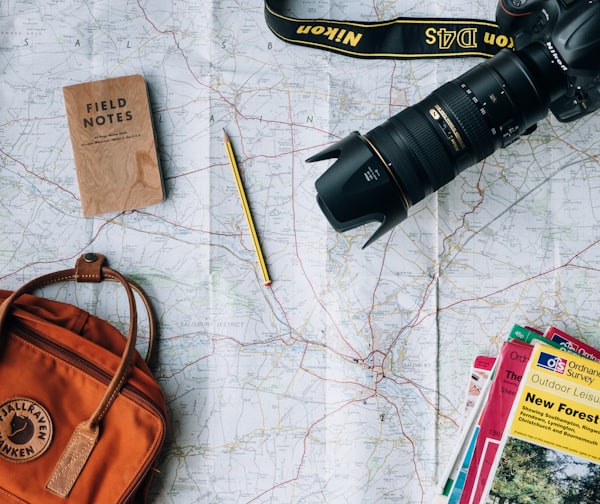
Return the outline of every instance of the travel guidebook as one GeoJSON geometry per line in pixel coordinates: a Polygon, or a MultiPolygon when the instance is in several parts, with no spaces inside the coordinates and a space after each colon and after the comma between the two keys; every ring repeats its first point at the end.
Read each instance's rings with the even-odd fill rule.
{"type": "MultiPolygon", "coordinates": [[[[466,480],[459,499],[448,501],[463,504],[476,504],[480,502],[501,440],[505,425],[511,411],[524,373],[533,350],[532,343],[536,341],[555,347],[574,352],[574,348],[563,346],[561,342],[549,340],[547,335],[555,333],[556,329],[552,328],[543,335],[532,329],[528,329],[515,325],[501,350],[494,380],[491,387],[487,404],[481,415],[478,425],[478,437],[474,445],[472,458],[470,462],[466,480]]],[[[600,357],[600,352],[588,346],[591,355],[600,357]]],[[[583,344],[576,339],[569,336],[573,342],[583,344]]]]}
{"type": "MultiPolygon", "coordinates": [[[[491,376],[489,386],[481,393],[480,401],[472,416],[466,420],[462,430],[462,436],[455,451],[450,470],[442,482],[442,489],[434,502],[453,504],[477,504],[482,503],[489,479],[493,472],[507,422],[510,418],[514,403],[533,351],[535,342],[556,350],[564,349],[569,352],[579,354],[595,360],[600,360],[600,351],[553,327],[542,333],[534,329],[515,325],[502,347],[491,376]],[[557,333],[560,337],[554,338],[557,333]]],[[[467,405],[471,399],[467,398],[467,405]]]]}
{"type": "Polygon", "coordinates": [[[496,361],[494,357],[478,356],[474,361],[471,371],[471,376],[468,387],[467,398],[465,406],[464,426],[461,435],[462,442],[458,444],[456,454],[451,458],[457,462],[449,471],[444,479],[446,483],[439,502],[446,502],[444,495],[451,494],[448,503],[459,497],[464,486],[478,431],[476,420],[487,397],[488,390],[491,382],[492,372],[496,361]],[[465,444],[468,439],[472,439],[469,445],[465,444]]]}
{"type": "Polygon", "coordinates": [[[462,492],[453,496],[449,502],[478,502],[485,486],[485,480],[493,463],[505,423],[508,417],[519,386],[522,373],[531,353],[532,346],[517,340],[504,342],[501,350],[493,383],[489,395],[488,402],[479,420],[477,428],[478,432],[477,439],[473,440],[473,453],[469,465],[469,469],[462,492]]]}
{"type": "Polygon", "coordinates": [[[600,503],[600,363],[571,353],[536,344],[532,352],[495,461],[493,478],[489,480],[486,490],[487,500],[482,501],[490,504],[507,503],[535,502],[539,504],[600,503]]]}
{"type": "Polygon", "coordinates": [[[441,494],[448,497],[439,501],[453,504],[477,502],[485,487],[485,482],[494,458],[498,444],[524,369],[532,348],[527,343],[535,339],[543,339],[543,335],[536,331],[515,325],[512,329],[501,351],[495,368],[491,387],[487,389],[479,414],[473,421],[474,423],[459,444],[463,446],[463,452],[459,452],[460,460],[455,462],[456,470],[446,479],[446,486],[441,494]]]}

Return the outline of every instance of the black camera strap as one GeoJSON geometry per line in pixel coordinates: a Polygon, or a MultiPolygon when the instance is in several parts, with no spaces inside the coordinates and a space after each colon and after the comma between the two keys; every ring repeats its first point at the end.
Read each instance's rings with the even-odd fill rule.
{"type": "Polygon", "coordinates": [[[491,57],[504,48],[512,48],[514,42],[511,37],[500,32],[498,25],[494,22],[471,19],[396,18],[392,20],[379,22],[361,22],[320,19],[300,19],[283,15],[283,0],[265,0],[265,17],[268,26],[277,37],[289,43],[327,50],[359,58],[388,58],[401,59],[475,56],[480,57],[491,57]]]}

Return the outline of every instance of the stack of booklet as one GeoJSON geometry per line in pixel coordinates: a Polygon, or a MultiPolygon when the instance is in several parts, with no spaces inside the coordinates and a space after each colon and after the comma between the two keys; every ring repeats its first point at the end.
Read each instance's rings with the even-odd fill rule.
{"type": "Polygon", "coordinates": [[[534,329],[514,326],[497,357],[478,357],[473,364],[464,424],[461,439],[435,502],[452,504],[547,503],[600,503],[600,351],[553,327],[542,333],[534,329]]]}

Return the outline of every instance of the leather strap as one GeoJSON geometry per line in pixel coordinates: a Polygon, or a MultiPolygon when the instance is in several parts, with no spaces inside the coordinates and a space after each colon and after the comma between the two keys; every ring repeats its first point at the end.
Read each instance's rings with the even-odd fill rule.
{"type": "MultiPolygon", "coordinates": [[[[122,281],[111,273],[116,271],[103,266],[106,260],[104,255],[93,253],[86,253],[77,260],[73,279],[79,282],[93,282],[97,283],[105,280],[122,281]]],[[[143,303],[148,317],[149,333],[147,350],[145,358],[146,363],[150,364],[153,355],[156,339],[156,320],[152,306],[146,294],[140,286],[136,282],[127,277],[126,281],[132,289],[136,292],[143,303]]]]}
{"type": "Polygon", "coordinates": [[[150,364],[153,358],[157,335],[156,317],[149,299],[139,284],[129,278],[124,279],[117,271],[105,266],[106,260],[105,255],[93,253],[87,253],[79,257],[74,268],[50,273],[36,278],[23,285],[0,305],[0,330],[15,300],[22,295],[53,284],[70,281],[99,283],[104,280],[108,280],[123,283],[123,279],[137,295],[144,305],[147,314],[149,327],[148,342],[145,358],[145,363],[150,364]]]}

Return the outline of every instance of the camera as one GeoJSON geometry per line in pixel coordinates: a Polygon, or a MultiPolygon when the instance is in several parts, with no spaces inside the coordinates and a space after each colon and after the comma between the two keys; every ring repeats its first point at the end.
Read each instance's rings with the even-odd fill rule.
{"type": "Polygon", "coordinates": [[[572,121],[595,111],[600,105],[600,0],[499,0],[495,19],[503,32],[511,36],[514,42],[512,49],[503,49],[494,56],[432,92],[427,98],[393,116],[364,135],[354,132],[310,158],[308,162],[338,158],[316,181],[317,201],[326,218],[336,230],[342,232],[370,222],[379,222],[380,226],[366,243],[365,247],[387,232],[406,217],[408,208],[449,182],[465,169],[534,130],[537,123],[551,112],[561,122],[572,121]]]}

